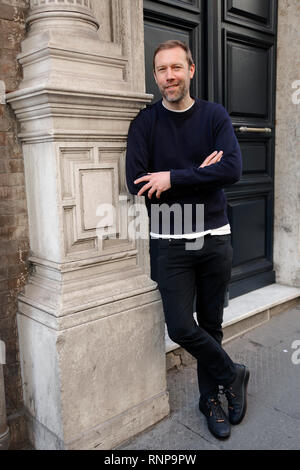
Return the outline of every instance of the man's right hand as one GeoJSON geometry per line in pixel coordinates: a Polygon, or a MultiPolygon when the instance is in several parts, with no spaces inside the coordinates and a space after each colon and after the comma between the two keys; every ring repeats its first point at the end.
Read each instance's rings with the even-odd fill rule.
{"type": "Polygon", "coordinates": [[[223,155],[223,151],[215,151],[207,157],[199,167],[199,168],[203,168],[212,164],[216,163],[220,161],[223,155]]]}

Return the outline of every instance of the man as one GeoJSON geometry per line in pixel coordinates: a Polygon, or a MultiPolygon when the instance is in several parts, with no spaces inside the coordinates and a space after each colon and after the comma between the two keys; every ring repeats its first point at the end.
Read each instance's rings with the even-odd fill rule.
{"type": "Polygon", "coordinates": [[[197,368],[200,396],[199,407],[206,417],[209,429],[218,439],[230,436],[230,424],[239,424],[245,415],[247,402],[246,398],[249,370],[243,365],[234,363],[221,346],[224,299],[231,274],[232,253],[230,229],[226,212],[226,199],[222,188],[239,180],[241,173],[241,154],[228,113],[222,105],[191,97],[189,90],[195,67],[189,48],[181,41],[168,41],[159,45],[154,54],[153,63],[154,77],[163,99],[141,111],[131,124],[128,135],[126,162],[126,175],[129,191],[140,196],[144,196],[150,220],[150,237],[151,277],[157,281],[163,304],[165,318],[170,338],[189,352],[197,359],[197,368]],[[219,386],[222,386],[228,401],[228,418],[219,401],[219,386]],[[204,206],[204,226],[199,225],[199,208],[204,206]],[[162,218],[156,218],[153,208],[161,208],[162,218]],[[178,217],[172,211],[175,206],[180,209],[178,217]],[[193,317],[195,299],[197,323],[193,317]]]}

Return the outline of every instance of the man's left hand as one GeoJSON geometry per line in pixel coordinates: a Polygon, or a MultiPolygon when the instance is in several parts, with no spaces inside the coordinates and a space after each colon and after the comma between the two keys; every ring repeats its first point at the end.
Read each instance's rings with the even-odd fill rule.
{"type": "Polygon", "coordinates": [[[156,191],[156,198],[160,198],[161,193],[171,188],[170,175],[170,171],[165,171],[161,172],[149,173],[148,174],[134,181],[134,185],[144,181],[148,183],[143,186],[140,190],[137,195],[140,196],[147,190],[149,189],[148,194],[148,198],[151,199],[153,193],[156,191]]]}

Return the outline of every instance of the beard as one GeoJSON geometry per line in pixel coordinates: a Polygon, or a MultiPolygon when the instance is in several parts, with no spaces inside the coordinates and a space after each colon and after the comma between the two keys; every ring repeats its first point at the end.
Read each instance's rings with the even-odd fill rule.
{"type": "Polygon", "coordinates": [[[182,82],[184,83],[176,83],[177,86],[173,89],[163,88],[159,89],[164,99],[169,102],[176,103],[181,101],[188,94],[189,88],[189,83],[188,83],[182,82]]]}

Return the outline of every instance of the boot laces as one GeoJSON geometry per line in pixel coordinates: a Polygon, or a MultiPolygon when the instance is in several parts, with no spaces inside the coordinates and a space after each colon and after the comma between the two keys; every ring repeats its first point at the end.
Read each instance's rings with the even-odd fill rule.
{"type": "Polygon", "coordinates": [[[236,398],[236,394],[233,392],[232,387],[226,387],[228,388],[222,387],[224,388],[220,390],[220,394],[225,395],[228,401],[229,408],[232,409],[234,408],[234,399],[236,398]]]}
{"type": "Polygon", "coordinates": [[[224,419],[220,402],[218,398],[219,397],[210,397],[208,400],[208,405],[210,409],[210,414],[212,415],[213,413],[217,420],[217,422],[224,422],[224,419]]]}

